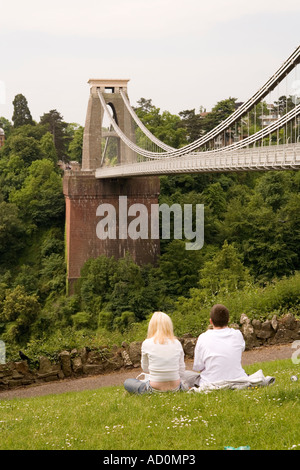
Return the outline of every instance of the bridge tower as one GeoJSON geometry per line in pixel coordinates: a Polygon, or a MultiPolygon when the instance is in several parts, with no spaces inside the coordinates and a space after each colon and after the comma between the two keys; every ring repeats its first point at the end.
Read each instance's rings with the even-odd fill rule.
{"type": "MultiPolygon", "coordinates": [[[[129,252],[135,262],[141,265],[149,263],[156,264],[160,250],[159,239],[152,240],[149,233],[149,238],[139,238],[134,240],[129,237],[112,239],[99,239],[97,235],[97,225],[101,219],[97,214],[97,210],[101,204],[111,204],[115,209],[117,216],[117,235],[119,231],[119,206],[120,196],[127,196],[127,207],[137,203],[142,204],[148,209],[148,225],[150,233],[151,222],[151,204],[158,204],[158,199],[160,187],[158,176],[101,179],[96,179],[96,170],[101,172],[102,156],[101,142],[103,137],[117,137],[113,131],[103,131],[102,127],[104,112],[97,91],[99,87],[105,99],[106,104],[110,106],[115,120],[120,128],[129,139],[134,142],[134,127],[129,113],[120,94],[121,87],[127,96],[127,85],[129,80],[111,80],[89,79],[90,91],[83,141],[82,166],[80,170],[66,170],[64,175],[63,186],[66,204],[66,250],[67,274],[69,293],[73,293],[75,281],[80,277],[81,269],[86,261],[91,258],[95,258],[103,254],[109,257],[113,256],[117,259],[123,257],[129,252]]],[[[118,146],[118,164],[134,162],[135,153],[130,149],[119,139],[118,146]]],[[[128,217],[128,225],[133,218],[128,217]]]]}
{"type": "MultiPolygon", "coordinates": [[[[129,80],[106,79],[90,79],[88,82],[90,86],[90,94],[87,112],[84,134],[83,144],[82,167],[83,170],[94,170],[102,166],[102,153],[101,142],[103,137],[118,137],[113,130],[103,131],[102,127],[104,114],[97,92],[98,88],[101,91],[106,103],[110,108],[114,118],[120,128],[131,141],[135,142],[135,134],[132,120],[128,111],[120,94],[120,88],[127,94],[127,85],[129,80]]],[[[135,155],[134,152],[130,149],[118,138],[118,164],[133,163],[135,155]]]]}

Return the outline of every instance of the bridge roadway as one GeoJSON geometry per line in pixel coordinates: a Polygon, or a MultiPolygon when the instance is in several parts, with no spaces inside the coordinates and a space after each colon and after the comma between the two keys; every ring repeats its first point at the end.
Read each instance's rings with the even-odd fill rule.
{"type": "Polygon", "coordinates": [[[178,174],[189,173],[242,171],[275,170],[285,170],[300,169],[300,143],[293,144],[271,145],[226,151],[227,150],[192,153],[186,156],[178,158],[164,158],[141,162],[98,168],[95,173],[96,179],[128,177],[131,176],[178,174]]]}

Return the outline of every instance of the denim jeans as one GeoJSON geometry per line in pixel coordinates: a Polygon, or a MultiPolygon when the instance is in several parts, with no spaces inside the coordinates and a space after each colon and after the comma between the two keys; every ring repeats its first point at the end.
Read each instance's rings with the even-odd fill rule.
{"type": "MultiPolygon", "coordinates": [[[[149,380],[145,382],[134,378],[128,378],[130,379],[126,379],[124,383],[124,387],[129,393],[138,394],[157,392],[160,392],[160,390],[153,389],[150,384],[149,380]]],[[[185,390],[185,389],[181,383],[179,387],[174,390],[169,390],[172,391],[178,391],[185,390]]]]}
{"type": "Polygon", "coordinates": [[[145,393],[150,392],[152,391],[152,387],[150,386],[150,382],[149,380],[145,382],[134,378],[130,378],[125,380],[124,384],[124,388],[130,393],[137,394],[141,394],[145,393]]]}

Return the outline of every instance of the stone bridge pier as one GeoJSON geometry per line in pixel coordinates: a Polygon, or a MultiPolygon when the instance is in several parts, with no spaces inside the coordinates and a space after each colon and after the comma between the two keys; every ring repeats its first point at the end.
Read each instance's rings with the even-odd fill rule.
{"type": "MultiPolygon", "coordinates": [[[[159,238],[152,240],[150,236],[146,239],[133,239],[128,236],[123,239],[119,239],[119,219],[127,215],[119,212],[119,196],[127,196],[127,206],[129,207],[133,204],[142,204],[147,208],[149,232],[151,225],[151,204],[158,204],[159,186],[159,179],[150,177],[127,178],[116,180],[96,179],[93,173],[81,171],[65,172],[63,186],[66,204],[66,243],[67,273],[69,293],[73,292],[74,284],[79,277],[81,269],[87,260],[102,255],[109,257],[113,256],[117,259],[125,256],[127,251],[137,264],[141,265],[149,263],[156,264],[160,250],[159,238]],[[110,204],[115,208],[116,216],[116,238],[99,239],[97,235],[97,226],[102,217],[97,216],[97,208],[103,204],[110,204]]],[[[128,223],[134,218],[128,216],[128,223]]]]}

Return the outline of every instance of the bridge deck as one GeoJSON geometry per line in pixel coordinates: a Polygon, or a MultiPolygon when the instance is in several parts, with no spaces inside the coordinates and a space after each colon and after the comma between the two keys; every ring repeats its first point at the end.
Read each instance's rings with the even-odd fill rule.
{"type": "Polygon", "coordinates": [[[176,158],[164,158],[137,163],[98,168],[95,174],[96,178],[115,178],[131,176],[156,175],[161,175],[173,173],[195,173],[206,172],[251,171],[278,169],[300,169],[300,143],[292,144],[267,146],[228,151],[224,150],[219,152],[200,152],[190,154],[184,157],[176,158]]]}

